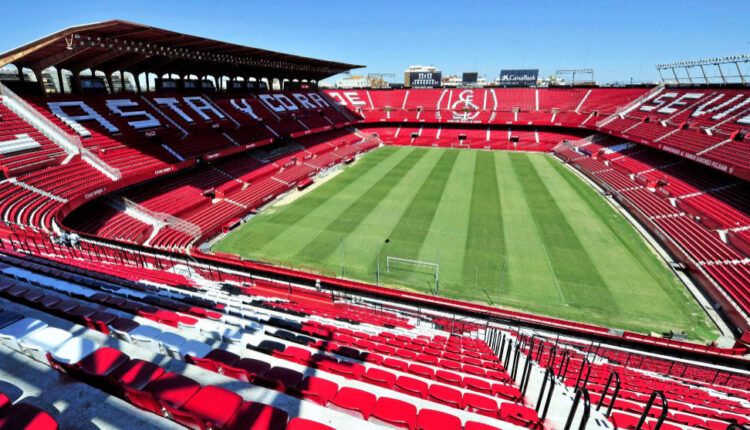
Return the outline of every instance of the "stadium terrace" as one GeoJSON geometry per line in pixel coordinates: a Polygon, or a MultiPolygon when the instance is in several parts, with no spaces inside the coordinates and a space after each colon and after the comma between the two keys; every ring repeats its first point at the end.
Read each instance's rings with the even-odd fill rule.
{"type": "Polygon", "coordinates": [[[724,429],[750,426],[750,142],[750,91],[744,86],[653,85],[619,87],[473,88],[321,90],[318,81],[363,66],[278,53],[122,21],[109,21],[68,28],[0,55],[0,67],[13,65],[19,73],[0,82],[0,429],[151,428],[313,430],[392,427],[414,430],[565,429],[724,429]]]}

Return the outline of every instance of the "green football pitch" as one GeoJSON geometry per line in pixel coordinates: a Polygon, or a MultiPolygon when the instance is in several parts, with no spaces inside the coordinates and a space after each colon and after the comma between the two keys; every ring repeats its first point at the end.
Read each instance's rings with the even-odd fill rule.
{"type": "Polygon", "coordinates": [[[250,259],[265,259],[326,270],[356,280],[375,283],[380,249],[380,284],[435,294],[435,268],[428,265],[415,265],[392,260],[388,271],[387,257],[439,263],[439,295],[611,327],[643,332],[675,330],[697,340],[715,339],[719,333],[693,297],[622,215],[616,211],[591,187],[551,157],[543,154],[404,147],[385,147],[372,152],[325,183],[288,203],[272,206],[215,245],[213,250],[240,255],[250,259]]]}

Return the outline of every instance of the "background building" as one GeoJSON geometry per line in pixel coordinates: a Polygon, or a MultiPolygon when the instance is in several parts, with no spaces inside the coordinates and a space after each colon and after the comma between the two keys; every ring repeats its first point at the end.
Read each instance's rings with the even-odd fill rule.
{"type": "Polygon", "coordinates": [[[433,88],[441,86],[442,76],[441,70],[433,66],[414,65],[407,68],[404,73],[404,86],[408,88],[412,87],[415,88],[433,88]]]}

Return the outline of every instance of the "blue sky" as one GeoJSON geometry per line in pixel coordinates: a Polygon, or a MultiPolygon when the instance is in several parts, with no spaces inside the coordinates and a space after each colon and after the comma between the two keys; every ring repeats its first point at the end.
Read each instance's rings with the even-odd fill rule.
{"type": "Polygon", "coordinates": [[[504,68],[539,68],[542,75],[548,75],[560,68],[593,67],[599,82],[656,80],[655,63],[743,54],[750,52],[750,36],[745,22],[750,13],[750,1],[731,0],[637,1],[475,1],[467,0],[445,1],[315,1],[268,0],[262,1],[214,1],[130,0],[122,2],[81,0],[43,1],[34,3],[12,2],[3,8],[3,35],[0,39],[0,51],[6,51],[68,26],[111,19],[121,19],[230,42],[295,54],[367,65],[354,73],[379,72],[396,73],[396,81],[402,81],[405,67],[414,64],[436,65],[446,74],[476,71],[492,80],[504,68]]]}

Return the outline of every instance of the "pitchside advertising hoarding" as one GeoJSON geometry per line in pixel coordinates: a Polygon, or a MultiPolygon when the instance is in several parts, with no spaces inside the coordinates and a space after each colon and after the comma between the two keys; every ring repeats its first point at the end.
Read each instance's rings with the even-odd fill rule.
{"type": "Polygon", "coordinates": [[[409,72],[409,83],[412,88],[433,88],[441,86],[441,79],[442,75],[441,72],[409,72]]]}
{"type": "Polygon", "coordinates": [[[500,75],[500,86],[531,86],[536,84],[539,70],[537,69],[507,69],[505,70],[501,70],[500,75]]]}

